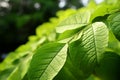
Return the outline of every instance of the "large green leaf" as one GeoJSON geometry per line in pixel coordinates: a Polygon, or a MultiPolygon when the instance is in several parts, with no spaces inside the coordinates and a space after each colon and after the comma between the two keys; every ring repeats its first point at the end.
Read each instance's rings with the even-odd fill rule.
{"type": "Polygon", "coordinates": [[[74,29],[79,28],[88,24],[89,22],[90,16],[90,12],[88,11],[84,12],[79,12],[75,14],[72,15],[61,22],[56,28],[56,32],[59,33],[63,33],[64,31],[74,29]]]}
{"type": "Polygon", "coordinates": [[[113,32],[115,34],[116,38],[120,40],[120,12],[116,12],[118,13],[115,13],[109,16],[108,19],[109,26],[113,32]]]}
{"type": "Polygon", "coordinates": [[[58,74],[54,79],[55,80],[84,80],[88,78],[88,77],[92,72],[97,64],[100,60],[102,53],[103,55],[104,50],[107,45],[108,39],[108,32],[107,28],[105,24],[101,22],[97,22],[89,26],[88,27],[83,33],[83,35],[79,38],[82,38],[78,40],[73,42],[72,40],[72,42],[69,46],[69,50],[67,58],[67,60],[64,66],[58,74]]]}
{"type": "Polygon", "coordinates": [[[63,66],[66,60],[67,54],[67,46],[68,48],[67,44],[61,43],[48,43],[50,44],[43,45],[43,46],[38,48],[35,53],[35,55],[34,55],[32,60],[30,66],[28,74],[30,80],[39,80],[37,79],[42,80],[52,80],[57,74],[63,66]]]}
{"type": "Polygon", "coordinates": [[[70,55],[70,57],[74,65],[75,65],[82,70],[85,77],[87,77],[91,74],[95,67],[100,61],[104,52],[106,47],[107,47],[108,41],[108,30],[105,24],[101,22],[95,22],[97,23],[93,23],[93,24],[88,26],[88,28],[84,31],[82,36],[81,39],[71,43],[69,47],[70,55]]]}

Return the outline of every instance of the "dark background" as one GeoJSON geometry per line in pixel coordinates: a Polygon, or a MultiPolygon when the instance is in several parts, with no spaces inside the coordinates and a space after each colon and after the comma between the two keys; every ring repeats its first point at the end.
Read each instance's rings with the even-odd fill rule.
{"type": "Polygon", "coordinates": [[[55,15],[55,13],[60,10],[62,9],[73,8],[77,9],[78,8],[82,7],[83,5],[80,0],[0,0],[0,61],[2,61],[5,55],[12,51],[13,51],[20,45],[26,43],[29,35],[33,35],[35,34],[35,30],[37,26],[43,23],[48,21],[50,17],[56,16],[55,15]],[[67,3],[64,5],[60,6],[61,3],[67,3]]]}

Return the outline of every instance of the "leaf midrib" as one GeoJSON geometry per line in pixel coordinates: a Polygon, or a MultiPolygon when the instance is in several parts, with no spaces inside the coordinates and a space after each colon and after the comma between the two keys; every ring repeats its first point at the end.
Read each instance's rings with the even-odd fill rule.
{"type": "MultiPolygon", "coordinates": [[[[39,78],[40,79],[43,74],[44,76],[44,72],[47,70],[48,66],[50,65],[57,55],[57,53],[50,62],[49,65],[47,65],[46,67],[42,72],[39,78]]],[[[59,53],[65,45],[63,47],[62,46],[58,52],[59,53]]]]}
{"type": "Polygon", "coordinates": [[[93,43],[95,47],[94,46],[95,50],[95,54],[96,58],[95,56],[96,60],[98,59],[97,56],[97,45],[95,45],[96,43],[95,32],[94,28],[93,27],[92,25],[93,34],[94,39],[93,37],[93,39],[94,43],[93,43]]]}

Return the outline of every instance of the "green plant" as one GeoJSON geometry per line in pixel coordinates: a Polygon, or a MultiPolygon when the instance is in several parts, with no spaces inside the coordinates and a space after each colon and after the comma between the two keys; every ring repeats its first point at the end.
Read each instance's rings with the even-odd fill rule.
{"type": "Polygon", "coordinates": [[[15,50],[16,51],[10,53],[6,58],[0,65],[0,79],[3,80],[118,80],[120,75],[119,66],[120,68],[120,26],[119,28],[120,22],[119,6],[120,8],[119,0],[114,1],[116,0],[110,1],[106,0],[106,1],[98,5],[92,1],[90,2],[88,6],[82,8],[77,10],[73,10],[69,9],[65,11],[60,11],[56,14],[58,18],[55,17],[50,19],[50,22],[45,23],[39,26],[36,30],[36,35],[31,36],[30,35],[29,40],[26,44],[21,46],[15,50]]]}

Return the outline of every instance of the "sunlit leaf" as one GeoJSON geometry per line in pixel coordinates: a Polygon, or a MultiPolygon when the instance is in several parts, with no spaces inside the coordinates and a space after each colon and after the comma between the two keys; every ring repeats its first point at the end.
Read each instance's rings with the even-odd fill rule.
{"type": "Polygon", "coordinates": [[[105,24],[101,22],[95,22],[97,23],[93,23],[93,24],[88,26],[88,27],[83,33],[82,37],[80,38],[81,39],[74,42],[73,41],[70,45],[69,51],[70,49],[70,57],[73,62],[74,66],[75,65],[83,71],[84,75],[84,76],[88,77],[86,76],[90,75],[90,72],[91,74],[97,64],[99,63],[101,59],[106,47],[107,47],[108,41],[108,30],[105,24]]]}
{"type": "Polygon", "coordinates": [[[63,66],[66,60],[67,54],[67,44],[61,43],[48,43],[50,44],[43,45],[43,46],[38,48],[35,53],[35,55],[34,55],[30,65],[30,68],[28,74],[30,80],[39,80],[37,79],[42,80],[52,80],[57,74],[63,66]]]}
{"type": "Polygon", "coordinates": [[[89,22],[90,16],[90,12],[86,11],[87,12],[80,12],[82,13],[79,12],[75,14],[74,14],[71,16],[62,21],[58,26],[57,28],[56,26],[56,32],[59,33],[63,33],[64,31],[74,29],[79,28],[88,24],[89,22]]]}

